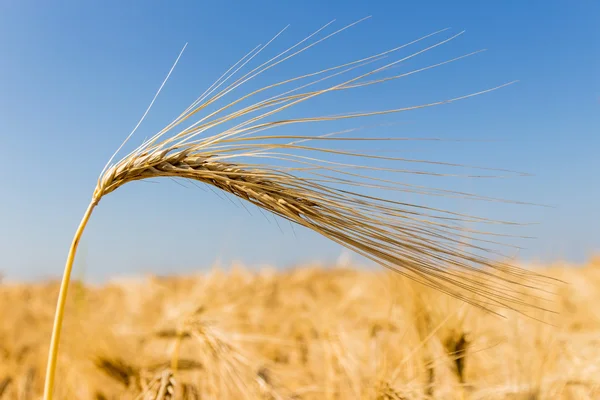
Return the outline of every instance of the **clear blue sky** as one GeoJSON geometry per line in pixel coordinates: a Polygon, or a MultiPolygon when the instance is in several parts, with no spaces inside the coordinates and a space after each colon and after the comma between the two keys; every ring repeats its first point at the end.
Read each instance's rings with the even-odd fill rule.
{"type": "MultiPolygon", "coordinates": [[[[507,168],[528,172],[535,176],[498,181],[452,180],[446,187],[555,206],[548,208],[446,201],[439,204],[454,210],[541,223],[522,232],[537,238],[518,243],[526,247],[519,256],[524,259],[583,261],[593,250],[600,250],[600,28],[600,3],[596,1],[324,1],[155,2],[0,1],[0,173],[0,272],[15,280],[59,276],[74,231],[88,202],[100,169],[140,117],[184,43],[190,44],[149,117],[132,141],[137,142],[156,131],[186,107],[229,66],[257,44],[263,43],[288,24],[292,24],[274,48],[283,49],[334,18],[338,27],[369,15],[373,17],[287,66],[301,72],[306,63],[355,58],[394,47],[431,32],[451,26],[450,34],[466,29],[465,35],[423,57],[424,64],[484,48],[489,50],[467,60],[382,87],[373,98],[348,100],[349,111],[409,105],[465,94],[514,80],[520,83],[490,94],[422,112],[401,114],[392,120],[401,123],[385,135],[486,139],[500,140],[494,143],[426,144],[411,149],[413,157],[507,168]]],[[[311,260],[334,261],[343,249],[312,233],[269,222],[255,210],[250,213],[207,192],[162,181],[158,184],[131,183],[105,198],[95,212],[83,240],[76,271],[89,279],[145,272],[186,272],[208,267],[216,261],[240,260],[252,266],[267,263],[283,267],[311,260]]]]}

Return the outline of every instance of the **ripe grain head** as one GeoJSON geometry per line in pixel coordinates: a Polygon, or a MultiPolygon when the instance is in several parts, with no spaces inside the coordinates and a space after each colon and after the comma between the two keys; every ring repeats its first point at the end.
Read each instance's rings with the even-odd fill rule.
{"type": "MultiPolygon", "coordinates": [[[[521,285],[535,286],[544,283],[542,277],[485,256],[493,250],[485,246],[498,244],[495,232],[466,230],[456,224],[463,222],[486,224],[516,224],[509,222],[492,220],[392,199],[395,191],[438,196],[460,196],[478,200],[496,200],[470,194],[410,185],[398,180],[382,179],[381,173],[466,176],[472,178],[499,177],[488,173],[452,174],[384,166],[390,162],[444,167],[459,169],[466,166],[441,162],[393,157],[347,150],[342,146],[347,143],[382,141],[391,144],[411,139],[389,137],[381,138],[349,136],[350,130],[311,135],[268,134],[271,130],[287,126],[380,116],[440,105],[486,93],[505,85],[449,99],[407,107],[365,112],[278,119],[278,114],[317,97],[385,83],[429,70],[474,54],[469,54],[399,74],[388,74],[401,63],[449,42],[461,34],[455,35],[403,56],[397,54],[445,31],[436,32],[390,50],[293,78],[269,84],[221,105],[220,101],[251,80],[348,28],[354,23],[318,39],[329,23],[298,43],[242,75],[242,70],[272,42],[256,48],[239,61],[170,124],[119,161],[107,164],[94,191],[93,203],[129,182],[158,177],[182,178],[210,185],[285,219],[314,231],[382,265],[424,284],[473,304],[490,308],[498,306],[522,310],[527,304],[519,294],[521,285]],[[200,118],[177,133],[176,128],[193,117],[200,118]]],[[[513,173],[507,170],[494,170],[496,174],[513,173]]]]}
{"type": "Polygon", "coordinates": [[[153,178],[165,177],[203,183],[235,196],[273,214],[309,229],[381,265],[423,284],[472,304],[492,310],[498,306],[523,312],[538,305],[524,298],[524,288],[540,287],[547,282],[543,277],[488,257],[501,235],[485,230],[465,230],[456,223],[498,224],[515,225],[511,222],[494,221],[395,198],[398,193],[461,197],[476,200],[497,200],[466,193],[414,185],[386,175],[409,174],[490,178],[516,173],[506,170],[492,170],[436,161],[395,157],[344,148],[343,144],[381,142],[391,145],[410,139],[394,137],[351,137],[356,128],[323,133],[286,133],[285,129],[384,116],[456,102],[493,91],[508,84],[450,98],[416,105],[366,111],[308,115],[289,115],[310,100],[348,93],[406,78],[475,55],[477,51],[400,73],[398,67],[457,38],[463,32],[424,46],[425,41],[447,31],[435,32],[388,50],[264,85],[246,93],[238,93],[254,80],[362,21],[358,21],[329,33],[330,22],[290,47],[253,68],[252,64],[283,32],[279,33],[264,46],[257,46],[231,67],[175,120],[119,160],[112,162],[140,125],[150,108],[102,170],[90,204],[77,231],[68,257],[57,306],[46,379],[45,400],[51,400],[58,347],[68,284],[78,242],[92,211],[103,197],[130,182],[153,178]],[[444,167],[458,171],[451,173],[431,171],[431,167],[444,167]],[[400,168],[392,164],[402,162],[419,168],[400,168]],[[420,49],[402,55],[404,51],[421,45],[420,49]],[[469,173],[459,171],[468,167],[469,173]]]}

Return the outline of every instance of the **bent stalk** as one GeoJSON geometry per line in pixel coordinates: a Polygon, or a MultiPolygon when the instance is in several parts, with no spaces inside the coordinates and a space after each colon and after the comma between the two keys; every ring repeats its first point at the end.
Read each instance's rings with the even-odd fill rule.
{"type": "Polygon", "coordinates": [[[44,393],[44,400],[52,400],[54,386],[59,343],[68,289],[73,264],[80,239],[93,210],[98,202],[93,201],[88,207],[82,219],[73,239],[65,266],[57,302],[48,357],[44,393]]]}

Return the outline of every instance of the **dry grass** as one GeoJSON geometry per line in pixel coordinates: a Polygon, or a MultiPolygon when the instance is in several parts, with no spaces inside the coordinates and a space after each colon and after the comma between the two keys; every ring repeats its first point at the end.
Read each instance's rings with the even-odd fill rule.
{"type": "MultiPolygon", "coordinates": [[[[600,317],[596,305],[600,303],[600,262],[581,267],[560,265],[544,267],[542,273],[567,281],[551,299],[559,314],[537,311],[534,316],[544,323],[509,311],[501,318],[390,272],[308,266],[283,272],[268,270],[252,272],[240,267],[193,276],[116,280],[98,288],[74,283],[67,306],[64,341],[61,346],[56,394],[57,399],[167,399],[172,391],[176,399],[429,399],[594,399],[600,397],[600,317]]],[[[40,397],[54,302],[58,292],[58,283],[27,285],[5,283],[0,288],[0,301],[3,323],[0,329],[0,398],[30,400],[40,397]]]]}

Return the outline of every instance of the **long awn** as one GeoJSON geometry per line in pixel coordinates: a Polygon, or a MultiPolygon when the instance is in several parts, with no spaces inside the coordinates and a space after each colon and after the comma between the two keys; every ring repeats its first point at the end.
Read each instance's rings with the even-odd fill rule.
{"type": "MultiPolygon", "coordinates": [[[[281,118],[289,109],[319,97],[389,82],[460,60],[477,52],[401,73],[394,73],[402,63],[449,42],[463,33],[454,35],[402,57],[397,56],[399,52],[446,31],[435,32],[384,52],[267,85],[240,96],[222,106],[218,102],[257,77],[362,21],[360,20],[327,34],[332,21],[292,46],[245,73],[241,72],[284,31],[279,33],[265,45],[257,46],[230,68],[176,119],[117,162],[112,162],[140,125],[178,61],[181,54],[138,124],[110,159],[100,174],[92,199],[76,232],[68,256],[60,289],[49,352],[44,393],[44,400],[52,399],[61,328],[71,271],[79,241],[92,212],[103,197],[129,182],[158,177],[182,178],[210,185],[255,205],[273,214],[314,231],[385,267],[474,305],[488,309],[498,306],[516,309],[527,304],[520,295],[522,285],[536,287],[544,278],[503,262],[494,261],[484,254],[493,251],[485,245],[495,242],[500,234],[461,227],[460,223],[493,224],[512,224],[382,197],[374,192],[400,192],[439,196],[463,197],[488,201],[495,200],[461,192],[417,186],[382,176],[408,173],[441,176],[445,175],[425,169],[402,169],[383,166],[388,162],[401,162],[427,166],[465,167],[456,164],[395,157],[340,148],[341,143],[391,142],[409,140],[404,138],[351,137],[356,128],[316,135],[284,134],[283,127],[379,116],[447,104],[493,91],[510,83],[449,99],[407,107],[365,112],[281,118]],[[198,115],[199,119],[175,133],[176,127],[198,115]],[[279,133],[268,133],[279,127],[279,133]]],[[[480,168],[488,172],[461,176],[490,177],[490,169],[480,168]]],[[[497,174],[516,173],[505,170],[491,170],[497,174]]]]}

